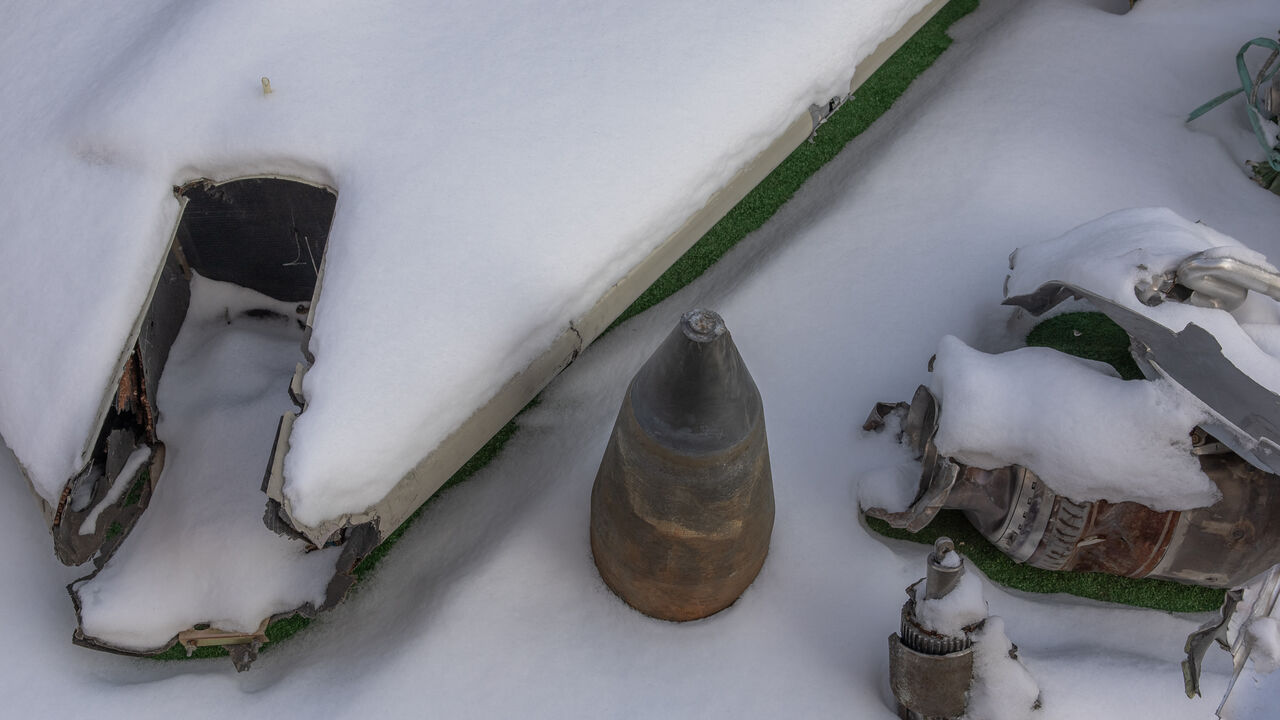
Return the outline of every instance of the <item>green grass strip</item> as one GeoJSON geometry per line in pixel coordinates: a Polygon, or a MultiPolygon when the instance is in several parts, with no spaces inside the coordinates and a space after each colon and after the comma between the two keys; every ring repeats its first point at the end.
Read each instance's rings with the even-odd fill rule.
{"type": "Polygon", "coordinates": [[[1035,593],[1062,593],[1109,602],[1173,612],[1201,612],[1215,610],[1222,605],[1224,590],[1187,585],[1156,579],[1135,579],[1099,573],[1055,572],[1017,563],[992,545],[966,520],[960,511],[943,510],[931,523],[918,533],[893,528],[881,520],[866,518],[868,526],[877,533],[892,538],[931,544],[940,536],[946,536],[955,541],[958,549],[993,581],[1010,588],[1035,593]]]}
{"type": "Polygon", "coordinates": [[[1142,374],[1130,352],[1130,341],[1126,332],[1104,314],[1096,312],[1070,312],[1050,318],[1039,324],[1027,335],[1026,342],[1028,346],[1047,347],[1079,357],[1108,363],[1126,380],[1143,379],[1142,374]]]}
{"type": "Polygon", "coordinates": [[[978,0],[951,0],[858,88],[853,97],[829,117],[819,129],[812,142],[803,143],[749,193],[630,306],[611,326],[615,326],[658,303],[696,279],[745,236],[758,229],[788,201],[811,175],[836,156],[847,143],[870,127],[905,91],[914,79],[936,61],[952,42],[946,31],[954,23],[978,7],[978,0]]]}
{"type": "MultiPolygon", "coordinates": [[[[958,548],[993,581],[1010,588],[1037,593],[1063,593],[1104,601],[1174,612],[1198,612],[1214,610],[1221,606],[1226,591],[1154,579],[1135,579],[1097,573],[1055,572],[1017,563],[996,548],[967,521],[960,511],[942,511],[929,526],[915,534],[892,528],[885,522],[872,518],[865,519],[871,529],[888,537],[930,544],[943,534],[956,541],[958,548]]],[[[1126,379],[1138,379],[1142,377],[1129,352],[1129,337],[1121,328],[1103,314],[1095,312],[1075,312],[1056,316],[1037,325],[1028,335],[1026,344],[1051,348],[1077,356],[1110,363],[1126,379]]]]}
{"type": "MultiPolygon", "coordinates": [[[[811,175],[837,155],[849,141],[864,131],[900,97],[913,80],[933,63],[952,42],[946,31],[952,24],[978,7],[978,0],[951,0],[857,89],[855,96],[830,116],[811,141],[802,144],[674,264],[611,325],[610,329],[670,296],[702,274],[740,240],[763,225],[788,201],[811,175]]],[[[422,512],[442,491],[467,479],[493,459],[518,428],[515,419],[507,425],[354,569],[358,581],[368,576],[422,512]]],[[[266,632],[271,641],[263,650],[306,627],[310,620],[298,615],[271,623],[266,632]]],[[[222,647],[198,648],[192,657],[215,657],[228,655],[222,647]]],[[[184,648],[176,646],[155,658],[167,660],[187,658],[184,648]]]]}

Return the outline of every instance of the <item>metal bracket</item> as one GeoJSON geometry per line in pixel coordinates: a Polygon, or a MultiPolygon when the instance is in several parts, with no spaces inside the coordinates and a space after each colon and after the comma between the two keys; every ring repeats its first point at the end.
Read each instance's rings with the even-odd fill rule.
{"type": "Polygon", "coordinates": [[[826,122],[835,111],[839,109],[842,105],[853,97],[852,92],[848,95],[844,96],[834,96],[823,105],[815,104],[811,105],[808,109],[812,122],[813,128],[807,141],[812,144],[816,142],[816,135],[819,127],[826,122]]]}

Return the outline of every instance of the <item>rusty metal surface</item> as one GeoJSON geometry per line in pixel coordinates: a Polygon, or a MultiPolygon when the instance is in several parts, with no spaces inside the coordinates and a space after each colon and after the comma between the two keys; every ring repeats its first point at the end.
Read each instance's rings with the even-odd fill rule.
{"type": "MultiPolygon", "coordinates": [[[[1219,489],[1223,498],[1212,506],[1182,511],[1158,511],[1134,502],[1080,501],[1057,494],[1028,469],[1016,466],[985,470],[963,465],[938,455],[932,443],[938,416],[937,400],[922,386],[913,400],[902,439],[904,443],[924,442],[921,479],[916,501],[906,512],[892,513],[871,507],[867,513],[914,532],[925,525],[941,507],[962,510],[971,523],[993,544],[1015,560],[1048,570],[1100,572],[1131,577],[1152,577],[1221,588],[1237,587],[1280,561],[1280,478],[1259,468],[1233,452],[1226,451],[1214,436],[1196,428],[1196,456],[1204,473],[1219,489]],[[926,403],[925,410],[915,410],[918,403],[926,403]]],[[[900,412],[895,406],[881,404],[878,408],[900,412]]]]}
{"type": "MultiPolygon", "coordinates": [[[[972,642],[967,635],[957,637],[942,635],[927,630],[916,623],[914,617],[915,601],[911,600],[903,607],[899,633],[901,641],[908,647],[918,652],[931,655],[943,655],[963,650],[971,646],[972,642]]],[[[907,588],[909,593],[914,592],[916,585],[907,588]]]]}
{"type": "Polygon", "coordinates": [[[754,383],[719,316],[688,313],[630,383],[592,490],[590,540],[595,563],[606,584],[637,610],[660,619],[683,621],[706,617],[731,605],[754,579],[766,559],[774,518],[774,502],[762,403],[754,383]]]}
{"type": "Polygon", "coordinates": [[[1176,526],[1164,557],[1151,571],[1150,576],[1217,587],[1237,587],[1280,562],[1280,478],[1257,468],[1232,454],[1200,455],[1201,468],[1222,492],[1222,500],[1209,507],[1184,511],[1176,526]]]}
{"type": "Polygon", "coordinates": [[[918,717],[933,718],[957,718],[964,714],[967,704],[967,694],[973,674],[973,648],[969,648],[945,655],[931,655],[913,650],[905,645],[896,633],[889,636],[889,676],[891,689],[901,706],[918,717]]]}
{"type": "Polygon", "coordinates": [[[1173,529],[1182,514],[1177,511],[1160,512],[1133,502],[1111,503],[1103,500],[1088,504],[1088,511],[1073,552],[1063,564],[1061,569],[1136,577],[1146,577],[1168,549],[1173,529]]]}

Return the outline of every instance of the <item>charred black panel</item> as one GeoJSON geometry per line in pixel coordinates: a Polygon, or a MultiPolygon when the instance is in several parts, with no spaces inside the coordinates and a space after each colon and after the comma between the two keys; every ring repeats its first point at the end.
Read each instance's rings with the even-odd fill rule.
{"type": "MultiPolygon", "coordinates": [[[[190,297],[190,282],[178,252],[171,248],[162,267],[157,286],[139,332],[137,348],[141,363],[146,398],[154,405],[160,377],[167,362],[170,349],[178,334],[187,313],[190,297]]],[[[154,441],[154,408],[152,408],[150,432],[154,441]]]]}
{"type": "Polygon", "coordinates": [[[188,200],[177,234],[177,239],[191,269],[208,278],[235,283],[280,300],[295,302],[311,301],[336,203],[336,196],[329,190],[294,181],[271,178],[250,178],[218,184],[205,180],[189,183],[178,190],[188,200]]]}

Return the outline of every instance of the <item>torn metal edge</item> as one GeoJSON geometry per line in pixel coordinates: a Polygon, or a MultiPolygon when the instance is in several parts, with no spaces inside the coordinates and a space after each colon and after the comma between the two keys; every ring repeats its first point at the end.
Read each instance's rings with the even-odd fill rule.
{"type": "MultiPolygon", "coordinates": [[[[152,279],[129,332],[122,343],[115,369],[106,384],[92,425],[94,429],[78,452],[79,471],[67,480],[56,502],[43,497],[33,483],[21,458],[16,458],[20,469],[44,516],[46,526],[55,540],[55,553],[64,564],[81,565],[92,559],[99,564],[106,561],[119,543],[100,544],[97,540],[76,543],[77,547],[69,548],[58,540],[59,527],[66,514],[72,521],[85,513],[70,517],[67,512],[72,486],[91,467],[95,448],[109,413],[119,394],[122,381],[129,369],[170,258],[176,252],[181,256],[178,235],[189,201],[180,190],[197,182],[217,186],[239,181],[261,179],[290,181],[325,190],[337,197],[337,191],[327,182],[285,174],[259,173],[216,179],[201,176],[173,188],[178,205],[176,215],[152,279]]],[[[113,508],[127,523],[124,529],[126,535],[132,524],[146,507],[146,502],[157,481],[163,457],[161,452],[151,463],[152,473],[143,500],[132,513],[123,513],[121,508],[113,508]]],[[[98,504],[105,491],[94,493],[89,509],[98,504]]],[[[304,340],[303,349],[304,356],[310,355],[304,340]]],[[[103,523],[109,527],[112,521],[106,518],[103,523]]],[[[98,532],[93,537],[100,538],[104,533],[98,532]]],[[[309,311],[314,312],[314,301],[309,311]]]]}
{"type": "Polygon", "coordinates": [[[257,656],[259,648],[270,641],[266,632],[271,623],[297,615],[310,619],[340,603],[356,581],[353,568],[381,541],[377,526],[371,523],[345,528],[340,539],[343,548],[335,560],[335,570],[325,589],[325,596],[320,605],[308,601],[293,609],[273,614],[263,619],[256,630],[251,632],[231,631],[209,626],[205,622],[177,633],[156,647],[139,649],[122,647],[85,633],[83,628],[82,603],[78,588],[95,578],[104,566],[99,564],[91,573],[68,584],[66,588],[73,604],[77,625],[72,636],[72,644],[96,650],[133,657],[151,657],[164,653],[179,643],[185,648],[188,656],[199,647],[216,645],[226,647],[238,671],[246,671],[257,656]]]}
{"type": "MultiPolygon", "coordinates": [[[[120,543],[99,545],[90,552],[79,552],[69,555],[58,545],[58,528],[66,513],[71,487],[82,474],[89,470],[94,450],[110,410],[117,398],[122,380],[130,365],[146,319],[176,241],[178,229],[187,199],[178,196],[179,205],[176,218],[144,300],[139,309],[129,333],[122,345],[114,371],[106,385],[92,426],[93,430],[86,438],[78,456],[80,470],[67,480],[56,504],[48,502],[37,490],[20,458],[19,467],[42,510],[46,525],[55,541],[55,554],[64,564],[78,565],[98,556],[102,563],[120,543]]],[[[145,507],[158,478],[153,474],[136,513],[125,514],[122,507],[112,508],[120,517],[131,521],[125,527],[125,535],[145,507]]],[[[148,462],[148,467],[163,467],[163,449],[148,462]]],[[[94,506],[104,493],[96,493],[88,509],[94,506]]],[[[103,538],[104,532],[94,533],[96,538],[103,538]]],[[[112,520],[108,519],[105,525],[110,526],[112,520]]]]}
{"type": "MultiPolygon", "coordinates": [[[[265,631],[271,622],[298,614],[309,618],[340,603],[355,581],[353,569],[379,542],[375,524],[345,526],[335,540],[344,545],[326,587],[324,599],[318,607],[313,602],[263,619],[257,631],[245,633],[205,627],[182,630],[160,646],[141,650],[117,646],[84,633],[78,588],[98,575],[142,514],[163,470],[165,445],[158,441],[150,445],[152,454],[130,478],[117,478],[134,486],[141,481],[140,496],[131,499],[127,490],[109,507],[103,509],[85,547],[75,549],[82,556],[76,564],[94,560],[93,572],[66,585],[76,613],[77,627],[73,635],[73,644],[122,655],[155,656],[180,643],[191,653],[198,647],[209,645],[226,646],[238,670],[246,670],[254,660],[261,645],[268,641],[265,631]],[[117,523],[115,534],[110,529],[117,523]]],[[[330,185],[296,177],[274,174],[257,174],[218,180],[199,178],[173,189],[180,206],[164,256],[122,352],[120,366],[104,394],[103,406],[96,423],[97,431],[89,440],[89,459],[113,404],[122,391],[121,379],[135,364],[143,327],[152,313],[162,275],[176,253],[184,275],[189,279],[189,268],[183,259],[179,238],[189,199],[181,191],[200,182],[214,187],[230,183],[258,179],[287,181],[326,191],[336,199],[338,192],[330,185]]],[[[58,550],[58,520],[75,525],[77,532],[84,517],[102,502],[109,489],[97,482],[91,499],[81,511],[71,512],[68,503],[76,476],[67,481],[57,507],[43,500],[27,478],[34,496],[40,499],[58,550]]],[[[319,293],[325,253],[322,258],[307,310],[309,319],[319,293]]],[[[305,335],[300,349],[309,362],[314,359],[306,349],[309,332],[305,335]]],[[[289,389],[296,403],[301,398],[292,392],[300,377],[296,377],[289,389]]],[[[158,376],[147,384],[158,385],[158,376]]],[[[56,552],[65,561],[65,551],[56,552]]]]}

